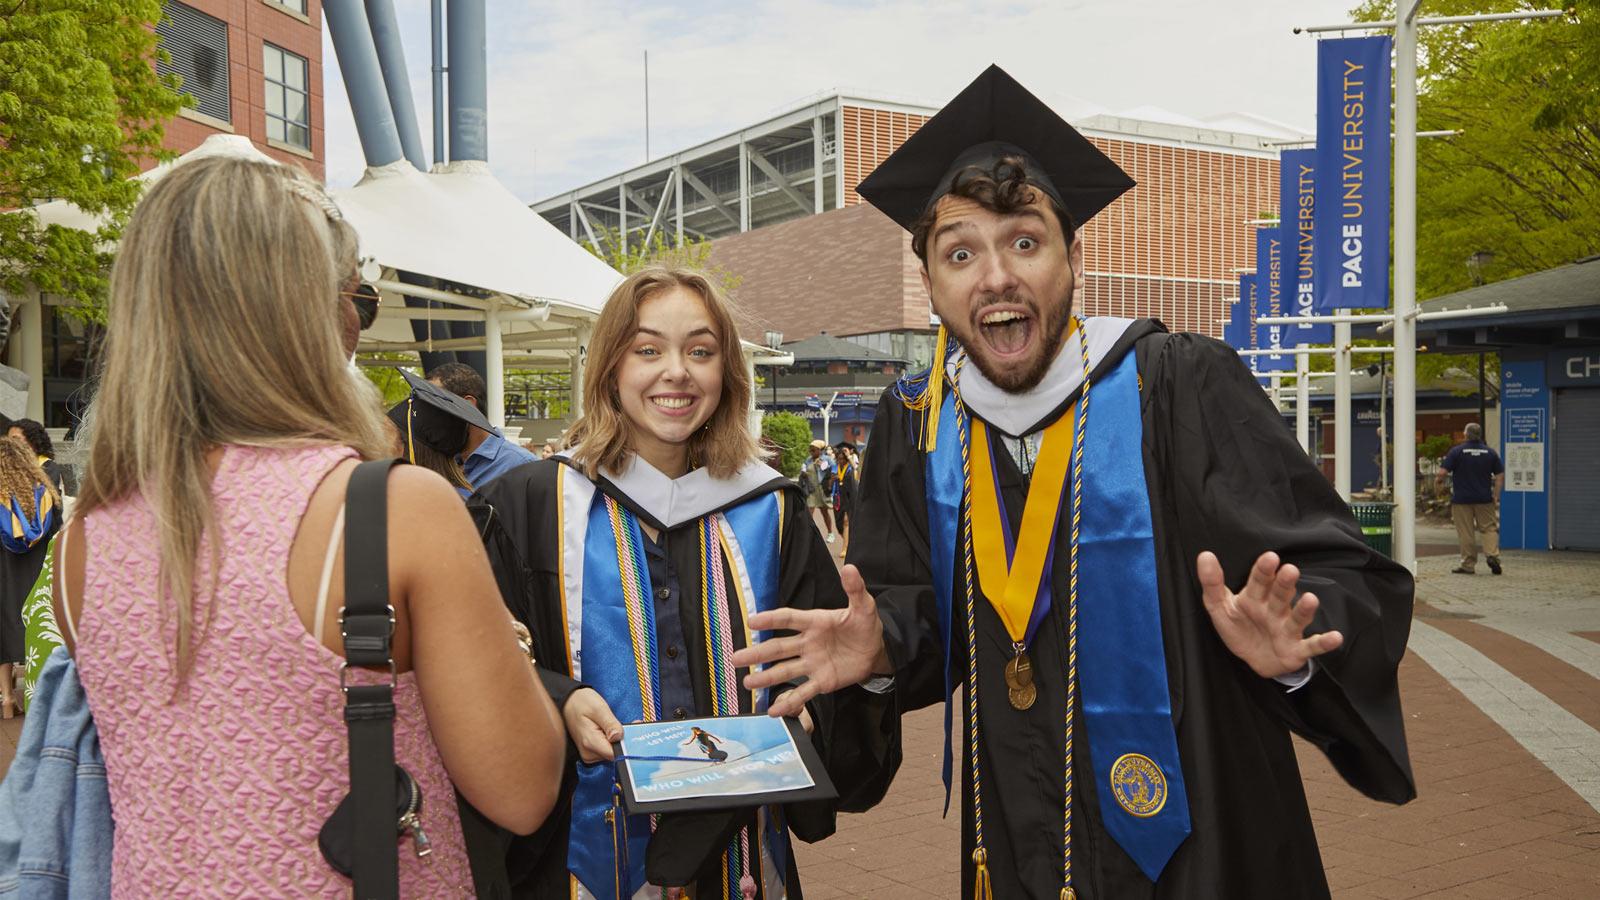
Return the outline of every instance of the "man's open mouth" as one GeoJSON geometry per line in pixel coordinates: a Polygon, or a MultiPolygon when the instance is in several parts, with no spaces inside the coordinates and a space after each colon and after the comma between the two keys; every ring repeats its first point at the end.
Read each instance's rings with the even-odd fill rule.
{"type": "Polygon", "coordinates": [[[1000,356],[1012,356],[1021,353],[1027,348],[1035,330],[1035,319],[1025,311],[1011,309],[993,311],[983,315],[979,321],[979,335],[991,351],[1000,356]]]}

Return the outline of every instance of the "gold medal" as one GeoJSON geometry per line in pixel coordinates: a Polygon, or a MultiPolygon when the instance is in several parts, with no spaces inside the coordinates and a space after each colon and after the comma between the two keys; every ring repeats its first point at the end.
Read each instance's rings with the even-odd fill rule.
{"type": "Polygon", "coordinates": [[[1006,664],[1004,672],[1008,690],[1009,700],[1014,709],[1023,710],[1031,708],[1037,697],[1037,689],[1033,682],[1033,674],[1031,661],[1025,650],[1018,646],[1014,657],[1006,664]]]}

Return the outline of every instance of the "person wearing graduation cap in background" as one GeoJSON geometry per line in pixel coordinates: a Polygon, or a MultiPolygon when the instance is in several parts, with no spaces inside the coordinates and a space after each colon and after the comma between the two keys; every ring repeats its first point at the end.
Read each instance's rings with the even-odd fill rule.
{"type": "Polygon", "coordinates": [[[487,390],[483,376],[465,363],[451,362],[437,366],[425,373],[429,382],[461,398],[480,412],[478,419],[468,429],[466,442],[458,453],[466,477],[477,487],[483,487],[504,473],[536,458],[532,450],[508,440],[481,415],[487,390]]]}
{"type": "Polygon", "coordinates": [[[465,399],[402,369],[401,373],[412,390],[411,395],[389,410],[389,417],[397,429],[400,455],[408,462],[431,470],[441,475],[465,498],[473,494],[474,486],[467,478],[458,457],[468,443],[470,426],[490,430],[490,423],[475,406],[465,399]]]}
{"type": "Polygon", "coordinates": [[[584,413],[567,435],[570,450],[512,469],[477,494],[497,512],[484,540],[505,601],[533,633],[541,675],[563,713],[570,741],[568,775],[557,811],[514,865],[524,868],[521,890],[534,897],[659,898],[662,886],[689,890],[696,900],[801,897],[790,836],[813,842],[831,834],[837,809],[862,809],[880,800],[885,781],[857,794],[847,774],[879,771],[886,759],[862,760],[863,747],[892,751],[893,698],[855,688],[793,706],[839,791],[841,799],[689,814],[629,817],[616,805],[613,743],[621,738],[621,723],[760,713],[770,692],[740,690],[729,657],[753,640],[747,623],[759,609],[841,609],[846,599],[830,554],[793,483],[765,464],[747,423],[753,392],[727,302],[706,278],[691,270],[654,267],[632,274],[612,293],[594,326],[584,386],[584,413]]]}
{"type": "MultiPolygon", "coordinates": [[[[1326,898],[1329,894],[1289,733],[1319,746],[1346,781],[1370,797],[1399,804],[1415,796],[1395,676],[1409,630],[1414,584],[1407,570],[1367,548],[1346,506],[1296,443],[1237,355],[1201,334],[1171,334],[1157,321],[1083,317],[1075,305],[1085,275],[1080,227],[1134,184],[1111,160],[1004,72],[992,66],[859,185],[859,193],[910,231],[942,333],[933,370],[884,392],[855,515],[857,529],[875,538],[854,543],[843,577],[851,599],[847,615],[781,611],[756,617],[753,627],[797,632],[737,654],[734,664],[768,663],[746,686],[810,679],[772,705],[778,715],[818,693],[867,682],[906,710],[946,702],[945,788],[958,753],[963,773],[963,896],[1076,900],[1201,897],[1326,898]],[[955,686],[965,685],[958,741],[950,733],[955,686]]],[[[898,754],[865,747],[863,758],[899,760],[898,754]]]]}

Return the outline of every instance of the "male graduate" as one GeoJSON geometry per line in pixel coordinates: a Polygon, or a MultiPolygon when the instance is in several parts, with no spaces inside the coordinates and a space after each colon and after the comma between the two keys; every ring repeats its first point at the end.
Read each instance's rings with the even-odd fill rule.
{"type": "Polygon", "coordinates": [[[910,231],[942,335],[934,369],[884,393],[858,501],[856,530],[882,538],[853,544],[844,576],[850,608],[753,615],[751,627],[789,632],[736,654],[735,665],[769,664],[746,677],[751,687],[808,679],[773,705],[773,714],[792,714],[808,696],[857,683],[893,693],[901,711],[946,701],[946,788],[955,752],[963,768],[963,884],[966,897],[1098,900],[1148,898],[1324,898],[1329,896],[1289,732],[1316,744],[1348,782],[1373,798],[1399,803],[1414,796],[1395,675],[1408,635],[1413,583],[1406,570],[1367,549],[1344,504],[1288,433],[1248,370],[1225,345],[1197,334],[1170,334],[1156,321],[1078,317],[1073,301],[1083,282],[1082,225],[1134,184],[1113,162],[1001,70],[991,66],[860,185],[859,193],[910,231]],[[952,701],[963,706],[957,743],[949,739],[952,701]]]}

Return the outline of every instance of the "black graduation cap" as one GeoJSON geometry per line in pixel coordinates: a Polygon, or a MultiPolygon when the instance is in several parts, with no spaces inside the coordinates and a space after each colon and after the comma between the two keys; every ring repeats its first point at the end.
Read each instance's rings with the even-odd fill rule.
{"type": "Polygon", "coordinates": [[[991,167],[1002,158],[1014,156],[1024,160],[1028,182],[1062,205],[1072,217],[1074,226],[1081,226],[1136,182],[1079,132],[998,66],[992,64],[858,185],[857,193],[908,230],[935,201],[949,192],[958,173],[970,166],[991,167]]]}
{"type": "Polygon", "coordinates": [[[493,431],[493,427],[482,413],[470,402],[401,368],[401,373],[412,389],[410,396],[389,411],[389,417],[397,426],[407,449],[407,458],[414,457],[410,447],[417,442],[452,457],[464,450],[468,437],[468,426],[475,426],[486,431],[493,431]]]}

